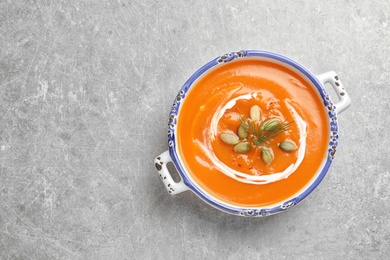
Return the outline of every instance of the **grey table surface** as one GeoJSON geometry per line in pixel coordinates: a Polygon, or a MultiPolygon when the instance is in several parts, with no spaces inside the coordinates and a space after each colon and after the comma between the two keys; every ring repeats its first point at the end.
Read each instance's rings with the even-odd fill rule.
{"type": "Polygon", "coordinates": [[[0,4],[0,259],[324,259],[388,259],[390,252],[390,179],[389,140],[390,5],[388,0],[352,1],[213,1],[42,1],[2,0],[0,4]],[[338,73],[352,100],[352,106],[339,116],[340,142],[332,167],[319,187],[300,204],[283,213],[265,218],[247,218],[230,215],[210,207],[190,191],[173,196],[167,193],[155,170],[152,159],[167,149],[166,126],[171,105],[179,89],[192,73],[205,63],[225,53],[243,49],[259,49],[277,52],[298,61],[316,74],[331,70],[338,73]]]}

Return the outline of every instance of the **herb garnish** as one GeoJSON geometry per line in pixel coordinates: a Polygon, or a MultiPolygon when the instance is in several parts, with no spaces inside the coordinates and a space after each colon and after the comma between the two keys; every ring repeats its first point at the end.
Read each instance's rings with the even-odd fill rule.
{"type": "Polygon", "coordinates": [[[254,145],[261,146],[264,144],[269,144],[269,140],[275,137],[288,130],[290,125],[295,121],[288,122],[286,121],[282,122],[279,118],[272,118],[265,121],[261,123],[257,122],[245,117],[240,116],[239,121],[240,125],[244,128],[246,132],[252,136],[254,145]]]}
{"type": "MultiPolygon", "coordinates": [[[[294,121],[288,122],[276,117],[270,118],[263,121],[260,120],[261,111],[259,106],[256,105],[251,107],[250,112],[250,118],[240,115],[238,120],[240,124],[237,130],[237,134],[229,130],[221,133],[220,136],[221,140],[226,144],[230,145],[234,145],[234,151],[238,153],[246,153],[251,150],[252,144],[256,146],[261,146],[262,150],[260,155],[262,159],[266,164],[270,164],[273,160],[272,148],[266,147],[265,146],[270,144],[271,139],[287,131],[294,121]]],[[[292,152],[296,150],[296,145],[289,141],[285,141],[279,144],[278,143],[279,148],[286,152],[292,152]]]]}

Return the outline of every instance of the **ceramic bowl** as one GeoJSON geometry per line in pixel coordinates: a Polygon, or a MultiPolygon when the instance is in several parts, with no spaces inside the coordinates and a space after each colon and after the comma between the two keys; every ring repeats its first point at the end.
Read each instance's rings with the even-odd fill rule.
{"type": "Polygon", "coordinates": [[[244,50],[225,54],[214,59],[203,66],[194,73],[181,88],[175,98],[171,111],[169,112],[168,127],[168,150],[164,152],[155,158],[154,163],[160,177],[167,191],[172,195],[180,193],[189,190],[193,192],[202,200],[212,206],[224,212],[241,216],[266,216],[285,211],[300,202],[310,194],[319,184],[323,180],[329,169],[334,158],[338,143],[339,135],[339,129],[337,116],[351,105],[351,101],[340,80],[339,76],[333,71],[326,72],[319,75],[315,75],[297,62],[289,58],[279,54],[271,52],[258,50],[244,50]],[[327,154],[323,162],[310,182],[304,188],[287,200],[278,202],[274,204],[260,207],[245,207],[234,205],[218,199],[200,187],[185,169],[184,164],[178,151],[178,140],[175,134],[178,116],[180,112],[180,106],[185,100],[186,95],[196,81],[209,71],[217,66],[221,66],[236,59],[254,59],[263,59],[277,63],[287,67],[304,77],[318,92],[324,107],[328,115],[329,137],[327,154]],[[338,98],[337,102],[333,102],[325,87],[326,83],[330,84],[335,92],[338,98]],[[181,178],[178,182],[172,176],[172,168],[166,167],[169,162],[172,162],[181,178]]]}

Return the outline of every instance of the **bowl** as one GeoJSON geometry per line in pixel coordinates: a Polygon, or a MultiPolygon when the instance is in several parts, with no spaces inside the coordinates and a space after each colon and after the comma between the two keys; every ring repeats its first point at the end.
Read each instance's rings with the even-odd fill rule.
{"type": "Polygon", "coordinates": [[[282,212],[298,204],[312,192],[324,178],[328,171],[334,158],[339,138],[339,129],[337,116],[350,106],[351,101],[340,80],[339,76],[332,70],[316,76],[299,63],[285,56],[273,52],[258,50],[243,50],[225,54],[214,59],[197,70],[180,89],[169,112],[167,132],[168,149],[155,158],[154,163],[158,173],[167,191],[172,195],[190,190],[206,203],[224,212],[241,216],[262,217],[282,212]],[[324,85],[329,83],[339,100],[333,102],[324,85]]]}

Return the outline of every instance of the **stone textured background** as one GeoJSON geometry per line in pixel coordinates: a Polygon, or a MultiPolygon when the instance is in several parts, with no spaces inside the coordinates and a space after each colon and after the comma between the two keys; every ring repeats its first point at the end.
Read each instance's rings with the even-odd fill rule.
{"type": "Polygon", "coordinates": [[[390,179],[389,140],[390,5],[388,0],[357,1],[342,0],[318,1],[196,1],[102,1],[0,0],[0,259],[388,259],[390,252],[390,179]],[[189,191],[172,197],[167,193],[154,168],[153,159],[167,148],[166,131],[169,110],[178,90],[190,75],[203,64],[225,53],[243,49],[262,49],[277,52],[295,59],[317,74],[334,69],[340,76],[353,102],[351,107],[339,116],[340,142],[333,165],[323,182],[305,201],[285,213],[267,218],[250,219],[228,215],[210,207],[189,191]]]}

